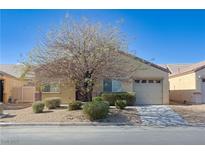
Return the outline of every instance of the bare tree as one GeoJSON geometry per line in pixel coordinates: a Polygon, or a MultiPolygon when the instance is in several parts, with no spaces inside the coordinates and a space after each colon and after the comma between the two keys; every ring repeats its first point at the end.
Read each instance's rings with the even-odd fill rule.
{"type": "Polygon", "coordinates": [[[132,72],[137,68],[130,65],[128,61],[119,56],[125,53],[120,52],[126,48],[126,42],[122,33],[120,32],[118,27],[106,25],[103,25],[99,23],[93,23],[85,19],[80,20],[78,22],[69,18],[66,18],[61,26],[55,29],[52,29],[42,41],[30,52],[29,57],[31,66],[37,66],[36,70],[35,68],[37,80],[43,82],[54,81],[65,81],[69,80],[75,83],[76,87],[81,93],[84,97],[84,101],[90,101],[92,97],[93,88],[96,82],[102,79],[107,78],[125,78],[131,77],[132,72]]]}

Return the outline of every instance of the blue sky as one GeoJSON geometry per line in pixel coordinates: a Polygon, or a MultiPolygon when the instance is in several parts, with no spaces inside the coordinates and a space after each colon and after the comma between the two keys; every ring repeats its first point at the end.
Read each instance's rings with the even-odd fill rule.
{"type": "Polygon", "coordinates": [[[123,19],[123,23],[121,26],[121,30],[128,36],[129,46],[129,50],[136,52],[137,56],[150,60],[155,63],[165,64],[166,63],[191,63],[205,60],[205,10],[1,10],[1,21],[0,25],[1,29],[0,59],[1,64],[17,63],[20,59],[20,55],[28,53],[48,30],[55,25],[58,26],[62,21],[63,17],[67,14],[71,15],[74,18],[78,18],[84,16],[88,18],[94,22],[99,21],[104,24],[116,24],[117,21],[123,19]]]}

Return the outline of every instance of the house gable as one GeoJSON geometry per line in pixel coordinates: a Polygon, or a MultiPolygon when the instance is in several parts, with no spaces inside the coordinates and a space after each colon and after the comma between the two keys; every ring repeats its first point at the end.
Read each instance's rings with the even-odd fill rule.
{"type": "Polygon", "coordinates": [[[137,61],[138,62],[143,63],[144,64],[155,68],[165,72],[167,73],[171,73],[170,72],[168,68],[165,68],[161,66],[148,61],[144,59],[138,57],[134,55],[124,52],[121,51],[121,54],[129,57],[137,61]]]}

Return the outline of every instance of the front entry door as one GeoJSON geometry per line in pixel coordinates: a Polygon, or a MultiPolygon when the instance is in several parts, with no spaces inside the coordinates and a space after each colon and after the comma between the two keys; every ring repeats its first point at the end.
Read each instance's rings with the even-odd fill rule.
{"type": "Polygon", "coordinates": [[[3,98],[4,88],[4,81],[2,80],[0,80],[0,102],[3,102],[3,98]]]}

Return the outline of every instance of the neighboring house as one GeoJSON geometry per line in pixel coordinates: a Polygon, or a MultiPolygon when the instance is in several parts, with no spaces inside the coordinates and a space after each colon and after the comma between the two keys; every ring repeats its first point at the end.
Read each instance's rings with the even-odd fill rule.
{"type": "Polygon", "coordinates": [[[182,102],[201,103],[205,103],[205,61],[201,62],[193,64],[173,64],[167,65],[167,66],[171,72],[169,79],[170,85],[170,100],[182,102]]]}
{"type": "MultiPolygon", "coordinates": [[[[116,79],[110,80],[106,80],[100,81],[94,88],[93,96],[94,94],[94,96],[98,95],[103,92],[134,92],[136,95],[136,105],[140,105],[141,104],[145,105],[152,104],[169,104],[169,90],[168,75],[169,71],[168,69],[152,63],[137,57],[128,54],[124,54],[122,55],[129,59],[129,61],[134,64],[139,65],[140,63],[142,69],[140,69],[136,71],[133,79],[115,80],[116,79]]],[[[75,85],[71,82],[69,83],[57,83],[47,84],[43,86],[42,91],[42,99],[49,97],[61,97],[64,102],[67,102],[72,101],[78,99],[76,92],[75,85]]]]}
{"type": "Polygon", "coordinates": [[[24,66],[19,64],[18,65],[10,64],[0,64],[0,102],[4,102],[5,103],[9,102],[9,98],[11,102],[12,101],[30,101],[34,100],[32,99],[35,91],[33,91],[33,89],[35,90],[34,86],[31,87],[30,84],[31,74],[25,75],[24,77],[24,66]],[[23,91],[24,89],[24,93],[23,91]]]}

